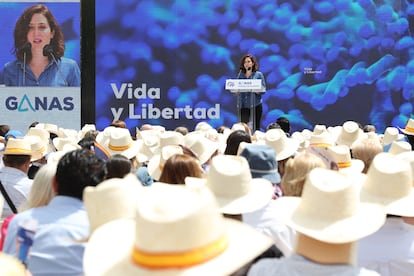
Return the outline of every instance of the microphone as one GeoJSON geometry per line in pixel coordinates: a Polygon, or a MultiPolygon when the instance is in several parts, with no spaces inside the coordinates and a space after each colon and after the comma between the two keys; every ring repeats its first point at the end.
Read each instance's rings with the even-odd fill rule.
{"type": "Polygon", "coordinates": [[[26,64],[27,54],[31,49],[31,44],[30,42],[26,42],[20,49],[20,51],[23,51],[23,71],[22,86],[25,86],[26,72],[26,64]]]}
{"type": "Polygon", "coordinates": [[[49,57],[51,57],[53,61],[56,65],[59,73],[63,80],[65,84],[65,86],[69,86],[64,76],[56,59],[53,52],[53,47],[49,44],[48,44],[44,46],[43,51],[43,55],[49,57]]]}
{"type": "Polygon", "coordinates": [[[241,73],[243,68],[241,66],[237,75],[237,79],[239,79],[241,73]]]}

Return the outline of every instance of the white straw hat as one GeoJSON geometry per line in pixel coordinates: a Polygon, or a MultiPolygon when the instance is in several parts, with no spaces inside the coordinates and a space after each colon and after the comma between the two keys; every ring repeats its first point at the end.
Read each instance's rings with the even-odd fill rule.
{"type": "Polygon", "coordinates": [[[183,145],[188,148],[194,153],[195,153],[200,163],[201,164],[202,164],[206,163],[219,148],[219,146],[218,142],[215,142],[207,138],[203,135],[199,133],[195,132],[191,132],[184,136],[183,143],[183,145]]]}
{"type": "Polygon", "coordinates": [[[218,155],[213,158],[206,179],[187,177],[185,180],[186,185],[191,186],[198,183],[203,183],[212,191],[216,198],[219,206],[222,213],[227,214],[241,214],[251,212],[259,209],[267,205],[272,198],[274,189],[270,181],[263,178],[252,178],[248,162],[245,157],[229,155],[218,155]]]}
{"type": "Polygon", "coordinates": [[[385,130],[383,135],[381,135],[381,144],[384,146],[389,144],[392,142],[403,138],[405,136],[402,134],[400,134],[398,128],[394,127],[387,127],[385,130]]]}
{"type": "Polygon", "coordinates": [[[411,151],[412,149],[411,144],[405,141],[400,141],[396,140],[392,142],[391,142],[389,147],[388,152],[395,155],[400,153],[407,152],[411,151]]]}
{"type": "Polygon", "coordinates": [[[111,155],[120,154],[130,159],[134,157],[138,154],[140,146],[139,141],[133,140],[129,130],[124,128],[115,128],[117,129],[110,132],[109,138],[105,144],[101,144],[111,155]]]}
{"type": "Polygon", "coordinates": [[[365,202],[371,202],[384,205],[388,214],[401,216],[414,217],[414,192],[411,167],[409,162],[398,158],[394,155],[383,152],[385,153],[380,153],[375,156],[367,173],[367,177],[361,189],[361,200],[365,202]]]}
{"type": "Polygon", "coordinates": [[[275,206],[281,211],[278,214],[286,224],[297,231],[317,240],[329,243],[346,243],[355,241],[371,234],[379,229],[385,222],[385,213],[384,209],[381,205],[359,202],[359,195],[360,184],[355,179],[363,179],[363,177],[359,178],[351,177],[340,172],[321,168],[315,168],[309,173],[305,183],[301,197],[293,197],[287,196],[278,198],[275,202],[275,206]]]}
{"type": "Polygon", "coordinates": [[[287,137],[285,132],[281,129],[271,129],[266,131],[265,138],[265,144],[270,146],[274,149],[276,153],[276,158],[278,162],[292,156],[296,153],[299,147],[299,142],[295,139],[287,137]]]}
{"type": "Polygon", "coordinates": [[[326,149],[329,155],[331,156],[338,166],[338,169],[343,172],[356,173],[358,173],[362,172],[365,166],[364,162],[362,160],[356,159],[351,158],[351,154],[350,149],[348,146],[344,145],[335,145],[337,146],[333,146],[326,148],[326,149]]]}
{"type": "Polygon", "coordinates": [[[91,233],[100,226],[110,221],[123,218],[134,218],[135,214],[135,206],[138,200],[139,190],[142,186],[137,177],[133,174],[129,174],[123,178],[111,178],[100,183],[95,187],[89,186],[84,189],[83,194],[83,199],[90,223],[90,233],[91,233]]]}
{"type": "Polygon", "coordinates": [[[138,202],[135,220],[116,220],[103,225],[94,231],[86,247],[84,255],[84,271],[86,276],[115,275],[156,275],[160,276],[175,275],[230,275],[272,245],[271,239],[248,226],[236,220],[223,218],[211,192],[207,188],[190,189],[183,185],[172,185],[161,183],[153,186],[144,188],[143,195],[138,202]]]}
{"type": "Polygon", "coordinates": [[[352,143],[359,139],[361,139],[364,134],[363,131],[356,122],[352,121],[347,121],[343,123],[341,130],[336,140],[336,144],[341,145],[345,145],[349,147],[351,147],[352,143]]]}
{"type": "Polygon", "coordinates": [[[414,118],[410,118],[407,122],[405,128],[403,129],[399,128],[401,132],[402,132],[407,135],[414,135],[414,118]]]}
{"type": "Polygon", "coordinates": [[[411,151],[407,152],[403,152],[399,154],[395,155],[398,158],[407,161],[410,165],[412,170],[413,182],[413,187],[414,185],[414,151],[411,151]]]}

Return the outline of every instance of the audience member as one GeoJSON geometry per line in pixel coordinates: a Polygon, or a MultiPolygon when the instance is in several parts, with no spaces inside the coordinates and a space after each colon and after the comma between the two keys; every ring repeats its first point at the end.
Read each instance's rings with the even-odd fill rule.
{"type": "Polygon", "coordinates": [[[126,122],[122,120],[121,120],[117,119],[119,120],[115,120],[109,125],[112,126],[119,128],[127,128],[126,126],[126,122]]]}
{"type": "Polygon", "coordinates": [[[224,153],[226,155],[237,155],[239,146],[241,142],[244,142],[251,143],[251,136],[243,130],[238,130],[231,132],[227,139],[226,143],[226,147],[224,153]]]}
{"type": "Polygon", "coordinates": [[[30,209],[16,215],[10,222],[4,246],[4,252],[12,255],[16,254],[16,241],[19,224],[29,219],[37,222],[37,228],[34,237],[34,242],[29,255],[28,269],[35,275],[83,275],[83,252],[86,244],[81,241],[89,235],[89,220],[82,201],[83,189],[88,186],[95,186],[104,180],[106,172],[104,161],[85,149],[81,149],[66,153],[59,161],[53,183],[57,195],[51,201],[48,205],[30,209]]]}
{"type": "Polygon", "coordinates": [[[2,153],[4,166],[0,171],[0,181],[3,187],[2,194],[6,201],[3,207],[2,217],[3,219],[14,213],[17,213],[17,208],[26,200],[32,185],[33,180],[29,179],[27,174],[29,169],[31,158],[37,158],[35,153],[32,151],[31,146],[28,140],[20,138],[9,138],[5,149],[2,153]]]}
{"type": "MultiPolygon", "coordinates": [[[[22,212],[29,209],[33,208],[47,205],[55,195],[52,182],[56,172],[56,164],[46,164],[40,168],[33,180],[33,183],[26,201],[23,202],[18,209],[18,212],[22,212]]],[[[1,226],[0,252],[3,248],[3,247],[9,223],[15,215],[14,213],[6,218],[1,226]]]]}
{"type": "Polygon", "coordinates": [[[410,118],[407,122],[405,128],[403,129],[400,128],[400,130],[406,137],[408,141],[411,145],[411,146],[414,150],[414,118],[410,118]]]}
{"type": "Polygon", "coordinates": [[[281,129],[271,129],[266,132],[265,139],[265,144],[271,146],[274,150],[276,154],[276,158],[278,162],[278,171],[282,178],[283,177],[285,164],[289,158],[293,158],[297,152],[299,148],[299,144],[298,140],[291,138],[286,136],[285,132],[281,129]]]}
{"type": "Polygon", "coordinates": [[[293,158],[289,159],[286,163],[285,168],[285,173],[281,181],[281,188],[284,196],[295,196],[299,197],[302,195],[303,187],[305,183],[307,177],[310,171],[315,168],[328,168],[325,162],[318,156],[312,153],[304,151],[293,158]]]}
{"type": "Polygon", "coordinates": [[[189,176],[190,177],[204,178],[204,172],[198,161],[194,158],[188,155],[184,154],[174,154],[166,160],[159,178],[158,181],[165,183],[172,184],[185,184],[185,178],[189,176]]]}
{"type": "Polygon", "coordinates": [[[106,164],[107,174],[106,179],[115,178],[122,178],[126,176],[128,174],[132,172],[133,168],[131,162],[126,156],[119,154],[115,154],[106,160],[106,164]]]}
{"type": "Polygon", "coordinates": [[[184,136],[188,134],[189,132],[188,128],[184,126],[181,126],[177,127],[173,130],[180,133],[184,136]]]}
{"type": "Polygon", "coordinates": [[[289,138],[291,133],[291,128],[289,119],[286,117],[278,117],[276,121],[276,122],[286,134],[289,138]]]}
{"type": "Polygon", "coordinates": [[[375,134],[376,130],[376,127],[374,125],[368,124],[366,125],[364,125],[363,130],[363,132],[367,133],[368,132],[374,132],[375,134]]]}
{"type": "MultiPolygon", "coordinates": [[[[291,230],[282,222],[281,222],[275,209],[274,200],[271,200],[267,205],[255,211],[242,214],[242,220],[259,231],[269,236],[273,239],[276,248],[275,255],[277,257],[290,255],[291,250],[291,246],[294,242],[294,237],[291,230]]],[[[266,145],[248,144],[246,143],[240,155],[244,157],[248,162],[253,179],[260,178],[266,179],[272,183],[275,191],[273,198],[274,199],[283,195],[282,194],[279,186],[280,180],[275,152],[271,147],[266,145]]]]}
{"type": "Polygon", "coordinates": [[[385,223],[376,233],[363,239],[359,244],[358,259],[359,264],[365,267],[375,270],[382,276],[395,275],[412,275],[414,270],[414,228],[404,222],[403,217],[414,217],[414,194],[412,170],[409,162],[389,153],[384,152],[376,155],[367,173],[367,177],[362,186],[361,193],[361,201],[366,202],[384,205],[387,213],[387,218],[385,223]]]}
{"type": "Polygon", "coordinates": [[[354,179],[336,171],[320,168],[315,168],[309,173],[303,190],[302,197],[292,197],[284,196],[275,201],[281,217],[286,224],[298,232],[294,254],[288,257],[279,259],[262,259],[255,263],[248,272],[248,276],[261,275],[378,275],[368,270],[355,266],[357,244],[358,240],[377,231],[383,225],[385,218],[385,212],[381,206],[359,202],[359,185],[354,179]]]}
{"type": "Polygon", "coordinates": [[[366,138],[360,139],[353,143],[351,147],[351,154],[352,158],[358,159],[364,162],[364,168],[361,172],[366,174],[375,156],[380,153],[383,152],[383,149],[380,142],[378,138],[368,138],[370,137],[366,138]]]}

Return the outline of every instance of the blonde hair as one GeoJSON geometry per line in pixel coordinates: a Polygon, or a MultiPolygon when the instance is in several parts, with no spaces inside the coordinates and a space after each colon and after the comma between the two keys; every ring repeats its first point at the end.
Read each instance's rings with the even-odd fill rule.
{"type": "Polygon", "coordinates": [[[310,171],[314,168],[327,168],[326,164],[325,164],[321,158],[316,155],[312,153],[306,152],[302,152],[297,155],[293,158],[291,158],[286,162],[284,174],[281,181],[281,187],[284,196],[301,196],[304,184],[307,176],[310,171]]]}
{"type": "Polygon", "coordinates": [[[53,188],[53,179],[56,173],[57,165],[48,163],[42,166],[38,171],[33,179],[33,183],[31,188],[27,199],[19,208],[19,212],[36,207],[44,206],[48,204],[53,197],[55,196],[55,192],[53,188]]]}
{"type": "Polygon", "coordinates": [[[352,158],[358,159],[364,162],[364,168],[362,172],[363,173],[367,173],[368,170],[375,156],[379,153],[383,152],[383,148],[379,140],[377,139],[370,138],[366,138],[357,141],[352,145],[351,150],[352,154],[352,158]]]}

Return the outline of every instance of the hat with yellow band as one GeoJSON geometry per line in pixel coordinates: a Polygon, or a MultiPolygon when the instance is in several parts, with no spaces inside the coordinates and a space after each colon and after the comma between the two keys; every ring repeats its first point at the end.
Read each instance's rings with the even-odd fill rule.
{"type": "Polygon", "coordinates": [[[84,275],[216,275],[229,275],[236,271],[271,246],[271,239],[239,221],[224,218],[221,214],[213,194],[207,187],[199,186],[187,187],[183,185],[174,185],[157,182],[156,184],[142,190],[142,195],[137,205],[135,220],[116,220],[103,225],[95,230],[91,236],[85,250],[84,259],[84,275]]]}
{"type": "Polygon", "coordinates": [[[403,129],[399,128],[400,131],[407,135],[411,135],[414,136],[414,118],[410,118],[407,122],[405,128],[403,129]]]}

